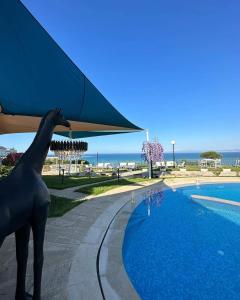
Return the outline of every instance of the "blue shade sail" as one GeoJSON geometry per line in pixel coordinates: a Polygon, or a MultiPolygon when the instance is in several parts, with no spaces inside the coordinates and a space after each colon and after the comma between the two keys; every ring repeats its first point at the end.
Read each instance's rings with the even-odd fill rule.
{"type": "MultiPolygon", "coordinates": [[[[64,116],[71,122],[72,128],[75,132],[74,136],[77,137],[106,135],[114,132],[119,133],[142,130],[129,121],[112,106],[108,101],[86,77],[57,44],[19,0],[0,0],[0,103],[2,112],[0,115],[0,133],[25,132],[36,131],[41,117],[49,110],[57,107],[63,109],[64,116]]],[[[63,134],[66,129],[58,127],[56,130],[58,134],[63,134]]]]}

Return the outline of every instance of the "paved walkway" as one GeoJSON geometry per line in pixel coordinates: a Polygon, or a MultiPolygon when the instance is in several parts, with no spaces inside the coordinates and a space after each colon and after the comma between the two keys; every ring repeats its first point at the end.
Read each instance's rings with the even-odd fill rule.
{"type": "MultiPolygon", "coordinates": [[[[103,299],[99,285],[98,276],[96,271],[97,267],[96,263],[100,246],[110,223],[118,211],[127,203],[131,200],[131,195],[133,190],[138,190],[134,194],[144,193],[144,189],[139,190],[140,187],[147,189],[151,188],[149,182],[144,182],[125,187],[125,191],[121,186],[121,193],[114,191],[113,195],[98,196],[90,201],[84,202],[60,218],[49,219],[47,223],[44,252],[45,256],[42,287],[42,300],[63,300],[67,299],[72,300],[78,299],[91,300],[103,299]]],[[[0,252],[0,300],[9,300],[14,299],[14,295],[16,271],[14,236],[10,236],[5,240],[0,252]]],[[[27,288],[30,293],[32,290],[32,243],[31,241],[27,280],[27,288]]],[[[131,290],[131,285],[127,279],[125,285],[129,285],[131,290]]],[[[153,182],[160,182],[158,180],[153,182]]]]}

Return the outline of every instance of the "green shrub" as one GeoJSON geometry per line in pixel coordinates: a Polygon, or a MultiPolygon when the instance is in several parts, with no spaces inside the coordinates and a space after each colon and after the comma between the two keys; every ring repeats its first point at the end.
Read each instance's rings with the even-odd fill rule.
{"type": "Polygon", "coordinates": [[[191,160],[193,161],[189,160],[184,160],[180,162],[185,162],[185,166],[198,166],[198,161],[196,160],[191,160]]]}
{"type": "Polygon", "coordinates": [[[21,157],[24,154],[22,153],[12,152],[14,153],[10,153],[2,160],[2,164],[6,166],[15,166],[17,162],[21,157]]]}
{"type": "Polygon", "coordinates": [[[6,166],[2,166],[4,165],[0,166],[0,175],[1,177],[5,177],[9,175],[12,169],[12,167],[6,166]]]}
{"type": "Polygon", "coordinates": [[[221,159],[222,157],[222,155],[214,151],[209,151],[201,153],[201,158],[214,159],[221,159]]]}
{"type": "Polygon", "coordinates": [[[219,176],[223,169],[221,168],[217,168],[215,169],[210,169],[210,170],[215,176],[219,176]]]}
{"type": "Polygon", "coordinates": [[[50,159],[46,159],[44,163],[44,165],[52,165],[56,163],[55,161],[50,159]]]}

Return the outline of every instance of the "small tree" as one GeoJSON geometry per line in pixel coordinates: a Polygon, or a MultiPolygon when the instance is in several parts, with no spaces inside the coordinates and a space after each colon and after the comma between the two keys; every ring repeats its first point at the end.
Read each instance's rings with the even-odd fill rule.
{"type": "Polygon", "coordinates": [[[142,150],[143,154],[142,155],[143,159],[149,163],[150,163],[151,167],[151,178],[152,176],[152,163],[155,163],[163,160],[163,151],[164,151],[162,146],[159,142],[155,141],[156,142],[144,142],[143,145],[142,150]]]}
{"type": "Polygon", "coordinates": [[[222,157],[222,155],[214,151],[209,151],[201,153],[201,158],[214,159],[221,159],[222,157]]]}

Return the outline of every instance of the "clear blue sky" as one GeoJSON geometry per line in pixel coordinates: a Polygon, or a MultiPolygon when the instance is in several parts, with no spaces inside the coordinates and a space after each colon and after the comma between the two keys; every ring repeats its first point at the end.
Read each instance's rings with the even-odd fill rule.
{"type": "MultiPolygon", "coordinates": [[[[23,2],[51,35],[86,75],[117,109],[133,122],[143,128],[149,128],[151,138],[157,137],[167,151],[171,149],[170,140],[176,139],[176,149],[180,151],[216,150],[240,149],[239,121],[240,79],[240,0],[183,0],[128,1],[96,0],[43,0],[39,1],[23,0],[23,2]]],[[[138,152],[145,137],[144,132],[125,135],[102,137],[88,139],[90,152],[138,152]]],[[[33,136],[32,134],[0,136],[0,145],[13,146],[22,151],[28,146],[33,136]]]]}

